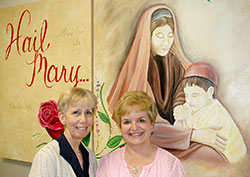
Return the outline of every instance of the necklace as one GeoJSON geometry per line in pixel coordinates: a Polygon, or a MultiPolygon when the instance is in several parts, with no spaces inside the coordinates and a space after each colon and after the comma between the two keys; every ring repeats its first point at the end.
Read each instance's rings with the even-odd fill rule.
{"type": "Polygon", "coordinates": [[[76,152],[74,151],[77,156],[80,156],[81,154],[81,152],[79,148],[78,152],[76,152]]]}
{"type": "MultiPolygon", "coordinates": [[[[137,174],[139,170],[138,169],[141,164],[143,164],[144,160],[150,157],[152,153],[152,151],[151,151],[148,156],[144,157],[142,161],[141,160],[139,164],[132,165],[133,167],[131,171],[135,176],[137,174]]],[[[129,164],[133,164],[131,162],[131,159],[130,159],[128,154],[126,152],[128,151],[125,151],[125,156],[126,154],[127,160],[131,163],[129,164]]]]}
{"type": "Polygon", "coordinates": [[[138,172],[138,168],[137,170],[136,165],[134,165],[132,169],[132,173],[135,174],[139,173],[138,172]]]}

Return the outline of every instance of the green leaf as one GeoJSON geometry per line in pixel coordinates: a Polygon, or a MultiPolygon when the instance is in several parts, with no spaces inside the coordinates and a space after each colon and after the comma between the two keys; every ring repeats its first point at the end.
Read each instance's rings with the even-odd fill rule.
{"type": "Polygon", "coordinates": [[[104,123],[110,124],[110,121],[108,117],[103,113],[99,111],[97,111],[100,118],[104,123]]]}
{"type": "Polygon", "coordinates": [[[107,146],[110,148],[113,148],[119,145],[121,141],[123,138],[122,136],[118,135],[113,137],[107,142],[107,146]]]}
{"type": "Polygon", "coordinates": [[[83,144],[86,146],[88,146],[90,142],[90,131],[89,134],[85,137],[82,139],[83,144]]]}
{"type": "Polygon", "coordinates": [[[40,147],[40,146],[48,144],[47,142],[44,142],[36,146],[36,148],[40,147]]]}
{"type": "Polygon", "coordinates": [[[126,143],[124,143],[120,145],[115,148],[111,151],[110,152],[110,153],[114,151],[119,148],[121,148],[121,147],[126,145],[126,143]]]}

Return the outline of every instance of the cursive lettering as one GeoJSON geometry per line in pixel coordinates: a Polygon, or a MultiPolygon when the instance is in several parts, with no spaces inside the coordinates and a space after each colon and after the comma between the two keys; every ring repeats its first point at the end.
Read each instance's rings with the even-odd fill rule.
{"type": "MultiPolygon", "coordinates": [[[[28,16],[28,26],[30,25],[31,21],[31,15],[30,11],[26,10],[22,13],[22,14],[19,20],[18,27],[16,33],[16,37],[14,37],[15,31],[14,32],[14,27],[12,23],[9,23],[6,28],[6,32],[8,33],[10,28],[10,42],[6,50],[5,55],[5,60],[7,60],[8,59],[13,45],[16,44],[16,48],[17,52],[21,57],[22,53],[34,51],[35,52],[40,52],[38,51],[44,52],[49,48],[50,44],[49,42],[44,50],[44,44],[47,31],[47,20],[44,20],[41,27],[40,34],[39,39],[40,37],[40,43],[38,44],[39,46],[37,47],[37,37],[36,35],[33,39],[31,36],[24,37],[23,41],[22,42],[22,51],[20,48],[20,40],[22,39],[23,35],[20,34],[21,27],[25,14],[29,15],[28,16]]],[[[37,31],[38,30],[33,31],[36,33],[37,31]]]]}
{"type": "MultiPolygon", "coordinates": [[[[30,10],[26,10],[22,12],[16,29],[15,31],[15,26],[11,23],[7,23],[6,30],[7,34],[10,33],[10,40],[6,49],[5,54],[5,60],[8,60],[11,53],[15,47],[17,52],[19,56],[23,55],[27,53],[34,53],[34,57],[28,62],[26,59],[26,64],[32,68],[32,71],[30,81],[26,84],[29,88],[34,84],[38,74],[43,75],[43,81],[44,85],[48,88],[52,88],[54,84],[59,82],[72,83],[75,88],[81,82],[88,82],[90,79],[80,78],[79,77],[80,70],[82,65],[72,66],[68,69],[65,65],[57,66],[53,64],[49,64],[48,58],[45,56],[45,52],[49,49],[50,43],[45,44],[46,36],[48,29],[48,23],[46,19],[43,20],[40,30],[36,29],[31,31],[33,32],[33,35],[26,35],[22,32],[22,28],[25,23],[27,19],[26,24],[28,29],[32,21],[32,16],[30,10]]],[[[66,27],[62,32],[62,35],[72,37],[73,33],[69,32],[66,27]]],[[[74,46],[80,45],[80,41],[78,39],[74,39],[73,47],[74,46]]],[[[79,29],[79,33],[83,33],[79,29]]]]}

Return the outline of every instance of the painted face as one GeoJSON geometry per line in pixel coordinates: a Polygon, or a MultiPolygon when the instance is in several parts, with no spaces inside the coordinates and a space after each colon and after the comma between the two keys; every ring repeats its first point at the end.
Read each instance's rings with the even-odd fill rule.
{"type": "Polygon", "coordinates": [[[67,110],[66,111],[65,115],[61,115],[61,121],[64,126],[65,130],[64,131],[65,136],[71,140],[80,140],[86,136],[89,132],[93,124],[94,112],[93,113],[94,103],[87,101],[87,99],[81,99],[71,104],[73,105],[69,105],[67,110]]]}
{"type": "Polygon", "coordinates": [[[208,90],[207,92],[202,88],[197,86],[191,85],[193,86],[187,86],[184,88],[185,98],[185,99],[187,103],[191,108],[193,112],[194,113],[198,111],[204,107],[210,104],[211,102],[212,96],[210,92],[208,90]]]}
{"type": "Polygon", "coordinates": [[[127,143],[129,145],[139,145],[143,144],[150,143],[150,138],[151,134],[154,124],[152,124],[148,115],[146,111],[141,111],[137,109],[135,109],[131,112],[121,117],[121,129],[122,135],[124,139],[127,143]]]}
{"type": "Polygon", "coordinates": [[[166,25],[158,27],[153,31],[151,39],[151,48],[153,55],[157,55],[162,56],[162,57],[167,55],[173,43],[174,39],[173,31],[172,30],[169,25],[166,24],[166,25]]]}

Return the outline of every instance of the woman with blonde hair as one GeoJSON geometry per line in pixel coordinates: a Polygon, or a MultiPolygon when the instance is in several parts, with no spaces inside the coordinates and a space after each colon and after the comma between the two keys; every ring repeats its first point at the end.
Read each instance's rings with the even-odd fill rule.
{"type": "Polygon", "coordinates": [[[89,148],[82,144],[82,139],[87,136],[90,131],[93,124],[97,101],[96,96],[90,91],[86,89],[80,88],[72,88],[62,93],[57,103],[59,111],[59,117],[60,121],[64,126],[64,131],[58,138],[53,140],[38,151],[34,158],[30,172],[28,177],[54,177],[58,176],[63,177],[95,177],[96,175],[97,164],[95,156],[93,152],[89,148]]]}
{"type": "Polygon", "coordinates": [[[164,176],[175,177],[186,177],[185,172],[180,160],[165,150],[153,145],[150,138],[153,130],[157,113],[156,106],[151,97],[149,97],[146,93],[138,91],[132,91],[124,94],[115,106],[115,110],[116,124],[120,127],[122,135],[126,143],[125,147],[123,147],[111,153],[104,156],[100,161],[97,173],[97,177],[116,177],[149,176],[166,177],[164,176]]]}

